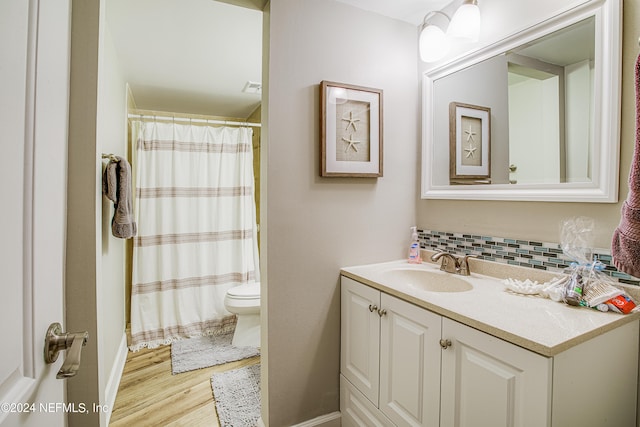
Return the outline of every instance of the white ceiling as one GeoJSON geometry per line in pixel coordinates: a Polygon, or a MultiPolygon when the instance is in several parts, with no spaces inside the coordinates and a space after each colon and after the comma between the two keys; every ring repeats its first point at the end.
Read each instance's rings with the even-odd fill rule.
{"type": "Polygon", "coordinates": [[[339,2],[351,5],[358,8],[371,11],[382,15],[410,23],[416,25],[420,25],[424,17],[428,12],[442,9],[453,0],[336,0],[339,2]]]}
{"type": "MultiPolygon", "coordinates": [[[[255,7],[261,0],[106,0],[107,24],[125,77],[130,85],[138,108],[174,112],[245,118],[251,114],[260,103],[261,95],[244,93],[242,89],[248,81],[261,82],[262,44],[262,12],[253,8],[240,7],[228,3],[245,4],[255,7]]],[[[444,7],[451,0],[336,0],[343,3],[419,26],[426,12],[444,7]]]]}
{"type": "Polygon", "coordinates": [[[108,0],[106,8],[107,22],[124,75],[131,87],[138,108],[185,113],[190,113],[242,118],[248,117],[260,103],[260,94],[242,93],[247,81],[260,82],[262,57],[262,12],[211,0],[108,0]]]}

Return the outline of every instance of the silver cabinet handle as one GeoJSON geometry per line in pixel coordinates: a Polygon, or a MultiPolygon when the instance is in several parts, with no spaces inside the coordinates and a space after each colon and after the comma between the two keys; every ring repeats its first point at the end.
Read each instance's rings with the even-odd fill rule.
{"type": "Polygon", "coordinates": [[[371,305],[371,303],[368,307],[370,312],[372,312],[378,309],[377,305],[371,305]]]}
{"type": "Polygon", "coordinates": [[[57,359],[58,355],[61,350],[67,350],[67,354],[63,364],[56,376],[57,379],[67,378],[75,376],[80,366],[81,351],[83,346],[85,346],[88,339],[88,332],[68,333],[63,333],[60,323],[52,323],[48,329],[45,339],[45,345],[44,354],[45,362],[49,364],[54,363],[57,359]]]}
{"type": "Polygon", "coordinates": [[[439,342],[442,349],[445,350],[451,346],[452,344],[451,340],[447,339],[440,339],[440,341],[439,342]]]}
{"type": "Polygon", "coordinates": [[[386,309],[381,309],[383,310],[378,309],[377,311],[379,316],[381,317],[387,314],[387,313],[386,309]]]}

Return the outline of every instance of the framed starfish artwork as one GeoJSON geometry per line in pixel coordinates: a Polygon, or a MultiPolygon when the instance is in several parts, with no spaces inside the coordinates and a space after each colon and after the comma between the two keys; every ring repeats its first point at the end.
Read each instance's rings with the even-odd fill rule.
{"type": "Polygon", "coordinates": [[[322,81],[320,85],[321,115],[321,162],[320,175],[324,177],[381,177],[383,172],[383,136],[382,119],[383,97],[382,90],[326,81],[322,81]]]}
{"type": "Polygon", "coordinates": [[[455,102],[449,104],[450,164],[450,182],[462,184],[487,184],[491,182],[490,153],[491,146],[490,142],[491,128],[490,124],[491,114],[491,108],[455,102]]]}

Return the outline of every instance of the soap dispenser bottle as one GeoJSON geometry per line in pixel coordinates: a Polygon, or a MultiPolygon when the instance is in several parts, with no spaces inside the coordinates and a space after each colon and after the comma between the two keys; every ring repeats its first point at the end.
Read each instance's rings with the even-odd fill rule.
{"type": "Polygon", "coordinates": [[[414,264],[420,264],[422,261],[420,255],[420,245],[418,239],[417,227],[412,225],[411,230],[412,234],[411,235],[411,242],[409,250],[408,258],[408,262],[414,264]]]}

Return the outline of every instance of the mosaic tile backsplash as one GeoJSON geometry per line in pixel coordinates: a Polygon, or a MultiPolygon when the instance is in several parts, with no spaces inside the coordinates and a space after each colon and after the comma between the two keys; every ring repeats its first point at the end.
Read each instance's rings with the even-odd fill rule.
{"type": "MultiPolygon", "coordinates": [[[[554,272],[561,272],[569,266],[573,260],[569,259],[563,252],[559,244],[533,241],[447,232],[419,229],[418,232],[421,248],[429,250],[441,250],[459,254],[474,255],[481,259],[513,265],[546,270],[554,272]]],[[[605,266],[604,272],[620,283],[640,286],[640,279],[631,276],[617,270],[613,264],[610,250],[593,248],[594,253],[605,266]]]]}

